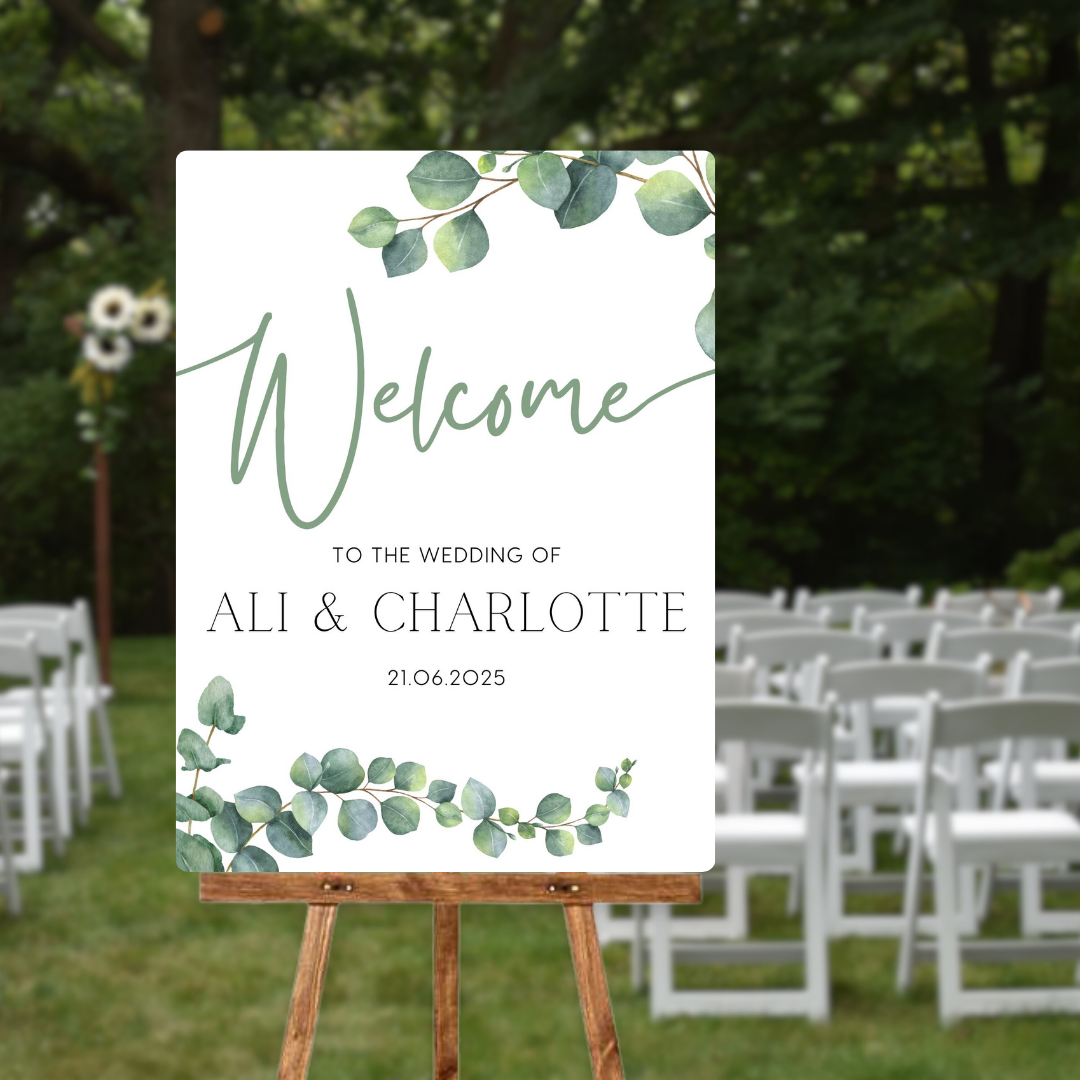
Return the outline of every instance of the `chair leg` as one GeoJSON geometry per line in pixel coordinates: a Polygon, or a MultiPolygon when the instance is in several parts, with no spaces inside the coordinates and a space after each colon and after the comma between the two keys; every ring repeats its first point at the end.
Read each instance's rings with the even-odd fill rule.
{"type": "Polygon", "coordinates": [[[633,924],[633,936],[630,953],[631,984],[634,991],[639,992],[644,989],[645,984],[644,963],[645,928],[644,924],[645,904],[634,904],[631,909],[633,924]]]}
{"type": "Polygon", "coordinates": [[[0,770],[0,859],[2,863],[7,903],[7,913],[13,917],[21,914],[21,898],[18,884],[13,845],[6,796],[6,778],[0,770]]]}
{"type": "Polygon", "coordinates": [[[806,952],[806,983],[809,1000],[809,1019],[818,1022],[828,1020],[830,1012],[830,997],[827,924],[822,859],[822,846],[816,842],[820,835],[816,829],[811,829],[806,852],[806,861],[803,871],[805,883],[804,906],[804,932],[806,952]]]}
{"type": "Polygon", "coordinates": [[[652,904],[650,908],[650,972],[649,976],[650,1016],[654,1019],[673,1013],[674,969],[671,938],[671,904],[652,904]]]}
{"type": "Polygon", "coordinates": [[[947,804],[939,797],[939,806],[944,805],[946,811],[937,813],[937,859],[935,865],[935,909],[937,921],[939,1018],[943,1025],[949,1025],[960,1017],[960,997],[962,989],[962,974],[959,929],[957,925],[957,907],[956,886],[958,875],[946,819],[948,812],[947,804]]]}
{"type": "Polygon", "coordinates": [[[1020,886],[1021,890],[1020,911],[1021,934],[1025,937],[1035,937],[1039,935],[1039,916],[1042,910],[1043,900],[1041,869],[1038,864],[1023,864],[1020,869],[1020,886]]]}
{"type": "Polygon", "coordinates": [[[730,928],[730,936],[737,939],[747,937],[749,932],[748,899],[748,875],[745,868],[730,866],[725,869],[725,901],[726,915],[730,928]]]}
{"type": "Polygon", "coordinates": [[[896,982],[898,992],[905,993],[910,989],[913,979],[919,917],[922,898],[922,845],[920,837],[914,837],[909,844],[905,882],[903,914],[903,926],[899,944],[896,982]]]}
{"type": "Polygon", "coordinates": [[[100,685],[98,691],[98,698],[94,708],[96,725],[104,759],[106,775],[110,794],[113,799],[119,799],[122,795],[122,782],[117,758],[113,741],[110,723],[104,702],[101,696],[100,685]]]}

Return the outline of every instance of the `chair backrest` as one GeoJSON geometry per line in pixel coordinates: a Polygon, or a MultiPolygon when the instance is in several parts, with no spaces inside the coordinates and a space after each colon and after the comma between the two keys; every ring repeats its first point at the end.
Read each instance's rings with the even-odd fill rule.
{"type": "Polygon", "coordinates": [[[786,592],[782,589],[775,589],[771,594],[734,590],[717,590],[715,594],[716,612],[727,610],[748,610],[756,608],[782,609],[786,602],[786,592]]]}
{"type": "Polygon", "coordinates": [[[17,614],[6,608],[0,608],[0,635],[17,637],[26,632],[33,632],[38,656],[53,659],[60,659],[65,675],[69,674],[71,638],[69,627],[71,616],[71,609],[57,608],[51,614],[27,615],[17,614]]]}
{"type": "Polygon", "coordinates": [[[856,634],[848,631],[819,628],[804,628],[744,633],[737,626],[732,632],[729,648],[729,662],[737,662],[745,657],[751,657],[763,668],[811,663],[824,656],[834,663],[847,661],[876,659],[880,657],[881,645],[880,636],[856,634]]]}
{"type": "Polygon", "coordinates": [[[927,643],[935,624],[940,624],[949,630],[976,628],[986,623],[978,614],[949,611],[935,611],[927,609],[904,609],[869,613],[860,612],[853,624],[853,629],[860,632],[868,632],[881,625],[883,641],[890,646],[902,646],[904,651],[912,645],[927,643]]]}
{"type": "Polygon", "coordinates": [[[828,752],[831,745],[832,703],[821,706],[804,706],[778,700],[757,699],[752,701],[718,701],[715,705],[716,742],[733,741],[745,741],[757,744],[768,743],[810,751],[828,752]]]}
{"type": "Polygon", "coordinates": [[[720,699],[747,699],[753,696],[756,667],[752,659],[738,665],[715,664],[715,698],[720,699]]]}
{"type": "Polygon", "coordinates": [[[1035,615],[1029,616],[1021,610],[1016,613],[1016,625],[1039,629],[1055,630],[1059,632],[1070,633],[1080,624],[1080,610],[1072,610],[1062,611],[1052,614],[1035,615]]]}
{"type": "Polygon", "coordinates": [[[1002,698],[982,699],[966,702],[943,703],[932,695],[927,744],[927,753],[937,749],[953,749],[985,742],[1009,739],[1062,739],[1071,742],[1080,741],[1080,698],[1052,695],[1032,695],[1019,698],[1002,698]]]}
{"type": "Polygon", "coordinates": [[[812,595],[804,588],[796,592],[793,609],[801,613],[814,614],[825,606],[830,609],[829,619],[833,623],[851,623],[858,608],[870,613],[901,608],[916,608],[921,599],[922,591],[920,586],[912,585],[905,591],[863,589],[822,592],[812,595]]]}
{"type": "Polygon", "coordinates": [[[979,612],[986,606],[990,606],[996,619],[1011,619],[1017,610],[1025,610],[1029,615],[1048,614],[1058,611],[1063,598],[1061,587],[1054,586],[1041,593],[1032,591],[1001,587],[979,589],[966,593],[953,593],[947,589],[940,589],[935,596],[933,607],[940,610],[979,612]]]}
{"type": "Polygon", "coordinates": [[[1074,657],[1062,659],[1033,660],[1029,653],[1023,652],[1017,656],[1010,693],[1024,695],[1036,694],[1080,697],[1080,658],[1074,657]]]}
{"type": "Polygon", "coordinates": [[[39,690],[41,686],[40,664],[36,648],[35,636],[31,633],[18,633],[14,630],[7,632],[0,630],[0,677],[10,679],[27,680],[39,690]]]}
{"type": "Polygon", "coordinates": [[[921,697],[934,692],[943,700],[962,700],[985,696],[987,668],[986,662],[971,664],[914,660],[891,661],[874,660],[835,664],[823,663],[815,680],[817,691],[814,699],[819,700],[831,692],[843,704],[887,697],[921,697]]]}
{"type": "Polygon", "coordinates": [[[822,618],[769,608],[758,608],[746,610],[717,611],[715,618],[715,644],[717,649],[729,647],[731,632],[737,626],[741,626],[744,632],[756,632],[766,630],[821,627],[825,622],[822,618]]]}
{"type": "Polygon", "coordinates": [[[1061,658],[1080,655],[1080,634],[1068,635],[1055,631],[1013,627],[966,629],[950,631],[943,628],[934,628],[926,650],[927,659],[973,661],[982,655],[987,655],[994,661],[1010,661],[1023,650],[1036,659],[1061,658]]]}

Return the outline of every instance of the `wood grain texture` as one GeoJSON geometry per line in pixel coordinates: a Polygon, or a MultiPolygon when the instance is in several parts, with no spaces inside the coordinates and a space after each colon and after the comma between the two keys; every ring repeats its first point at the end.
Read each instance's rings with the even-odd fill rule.
{"type": "Polygon", "coordinates": [[[590,1055],[594,1080],[624,1080],[624,1076],[603,961],[592,905],[567,905],[564,909],[590,1055]]]}
{"type": "Polygon", "coordinates": [[[204,902],[299,902],[317,905],[334,905],[345,902],[466,903],[556,903],[568,905],[590,905],[594,903],[662,903],[691,904],[701,902],[701,887],[699,874],[538,874],[378,873],[356,874],[328,873],[219,873],[201,875],[200,896],[204,902]]]}
{"type": "Polygon", "coordinates": [[[458,904],[436,903],[434,907],[434,1080],[458,1080],[459,1076],[459,938],[460,923],[458,904]]]}
{"type": "Polygon", "coordinates": [[[335,905],[309,905],[297,969],[277,1080],[306,1080],[313,1047],[320,1003],[328,962],[337,909],[335,905]]]}

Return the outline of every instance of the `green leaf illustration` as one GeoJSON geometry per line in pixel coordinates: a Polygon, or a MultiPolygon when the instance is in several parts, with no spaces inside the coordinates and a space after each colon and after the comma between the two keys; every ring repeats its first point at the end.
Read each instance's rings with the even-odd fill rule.
{"type": "Polygon", "coordinates": [[[397,766],[395,773],[393,787],[403,791],[418,791],[423,789],[427,782],[426,770],[424,766],[413,762],[404,762],[397,766]]]}
{"type": "Polygon", "coordinates": [[[197,711],[199,722],[207,726],[215,725],[224,732],[230,734],[237,734],[244,725],[246,717],[234,715],[234,693],[231,684],[221,676],[215,676],[203,691],[199,699],[197,711]]]}
{"type": "Polygon", "coordinates": [[[616,173],[626,169],[634,161],[635,152],[615,151],[601,151],[589,150],[582,152],[582,156],[609,167],[616,173]]]}
{"type": "Polygon", "coordinates": [[[377,757],[371,761],[368,770],[368,780],[372,783],[384,783],[389,781],[395,776],[396,766],[392,759],[388,757],[377,757]]]}
{"type": "Polygon", "coordinates": [[[206,808],[196,801],[177,792],[175,796],[175,820],[179,822],[196,821],[200,822],[210,820],[212,815],[206,808]]]}
{"type": "Polygon", "coordinates": [[[447,801],[441,803],[436,807],[435,814],[437,822],[444,827],[449,828],[462,824],[462,811],[452,802],[447,801]]]}
{"type": "Polygon", "coordinates": [[[713,234],[706,238],[705,237],[704,246],[705,254],[711,259],[715,260],[715,234],[713,234]]]}
{"type": "Polygon", "coordinates": [[[714,155],[710,152],[707,157],[706,168],[706,174],[709,185],[715,196],[715,160],[714,155]]]}
{"type": "Polygon", "coordinates": [[[479,158],[477,166],[478,172],[482,175],[489,173],[496,167],[497,161],[497,155],[494,153],[486,153],[479,158]]]}
{"type": "Polygon", "coordinates": [[[226,852],[238,852],[253,835],[252,825],[240,816],[233,802],[226,801],[220,814],[214,817],[211,823],[211,832],[219,847],[226,852]]]}
{"type": "Polygon", "coordinates": [[[593,165],[579,161],[572,161],[567,170],[571,185],[570,191],[563,202],[554,212],[560,228],[567,229],[583,226],[599,218],[609,207],[615,196],[617,184],[615,173],[606,165],[593,165]]]}
{"type": "Polygon", "coordinates": [[[224,799],[213,788],[204,785],[198,788],[191,797],[194,801],[204,807],[209,812],[210,818],[220,814],[224,806],[224,799]]]}
{"type": "Polygon", "coordinates": [[[571,813],[571,800],[567,797],[558,793],[550,793],[541,800],[536,811],[536,816],[542,821],[548,824],[558,824],[567,820],[571,813]]]}
{"type": "Polygon", "coordinates": [[[436,803],[444,803],[449,802],[453,799],[456,792],[456,784],[442,780],[433,780],[430,785],[427,795],[428,799],[436,803]]]}
{"type": "Polygon", "coordinates": [[[494,822],[487,820],[483,820],[475,828],[473,834],[474,845],[484,854],[497,859],[505,849],[507,842],[507,837],[504,831],[494,822]]]}
{"type": "Polygon", "coordinates": [[[545,153],[523,159],[518,169],[518,177],[522,191],[534,202],[548,209],[557,210],[569,194],[571,186],[570,178],[560,158],[554,154],[545,153]]]}
{"type": "Polygon", "coordinates": [[[354,752],[344,748],[330,750],[322,759],[321,764],[322,768],[321,783],[326,790],[335,793],[343,793],[353,791],[363,783],[365,776],[365,771],[354,752]]]}
{"type": "Polygon", "coordinates": [[[475,820],[487,818],[495,811],[496,801],[494,796],[490,789],[477,780],[470,778],[463,790],[461,800],[462,809],[465,815],[475,820]]]}
{"type": "Polygon", "coordinates": [[[420,809],[415,801],[405,796],[393,796],[382,802],[381,813],[383,822],[390,832],[397,835],[402,835],[410,833],[416,830],[420,821],[420,809]]]}
{"type": "Polygon", "coordinates": [[[257,846],[249,845],[237,854],[232,863],[233,872],[279,872],[279,867],[272,855],[257,846]]]}
{"type": "Polygon", "coordinates": [[[479,173],[460,155],[447,151],[433,151],[423,156],[407,176],[414,197],[426,208],[438,211],[451,209],[466,199],[473,191],[479,180],[479,173]]]}
{"type": "Polygon", "coordinates": [[[632,761],[628,758],[624,758],[620,764],[620,767],[623,772],[629,772],[636,763],[636,761],[632,761]]]}
{"type": "Polygon", "coordinates": [[[209,772],[221,765],[230,763],[231,759],[219,758],[214,755],[202,737],[192,729],[184,728],[181,732],[177,745],[177,750],[186,762],[180,771],[194,771],[198,769],[205,772],[209,772]]]}
{"type": "Polygon", "coordinates": [[[498,814],[499,820],[503,825],[510,826],[517,824],[520,819],[520,814],[515,808],[505,807],[499,809],[498,814]]]}
{"type": "Polygon", "coordinates": [[[257,785],[236,793],[234,797],[237,813],[246,821],[253,823],[263,823],[271,821],[280,811],[282,806],[281,796],[274,788],[263,785],[257,785]]]}
{"type": "Polygon", "coordinates": [[[602,791],[610,791],[614,789],[616,785],[616,774],[614,770],[606,767],[599,767],[595,776],[595,783],[598,789],[602,791]]]}
{"type": "Polygon", "coordinates": [[[606,805],[600,804],[592,804],[586,811],[584,815],[587,823],[596,826],[601,826],[606,823],[610,814],[610,810],[606,805]]]}
{"type": "Polygon", "coordinates": [[[519,836],[524,839],[533,839],[536,835],[536,827],[530,823],[524,822],[520,822],[517,827],[517,831],[519,836]]]}
{"type": "Polygon", "coordinates": [[[312,855],[312,838],[310,833],[299,824],[292,811],[284,810],[267,825],[266,836],[272,847],[280,853],[291,858],[304,858],[312,855]]]}
{"type": "Polygon", "coordinates": [[[619,779],[619,783],[620,787],[625,788],[630,787],[632,780],[632,776],[629,774],[623,774],[619,779]]]}
{"type": "Polygon", "coordinates": [[[292,811],[300,826],[310,834],[314,834],[324,821],[327,813],[327,803],[325,797],[318,793],[306,791],[296,793],[291,801],[292,811]]]}
{"type": "Polygon", "coordinates": [[[224,873],[225,867],[220,850],[203,836],[196,835],[195,840],[210,850],[213,860],[213,872],[224,873]]]}
{"type": "Polygon", "coordinates": [[[575,826],[577,838],[583,845],[593,845],[602,843],[602,835],[599,827],[589,824],[579,824],[575,826]]]}
{"type": "Polygon", "coordinates": [[[369,248],[380,248],[385,246],[394,238],[398,222],[396,218],[386,210],[380,207],[367,207],[354,216],[348,229],[349,234],[362,245],[369,248]]]}
{"type": "Polygon", "coordinates": [[[709,302],[700,312],[695,323],[695,331],[698,342],[705,353],[715,362],[715,289],[709,302]]]}
{"type": "Polygon", "coordinates": [[[487,255],[489,248],[489,237],[485,226],[474,209],[453,218],[439,228],[434,237],[434,250],[439,259],[451,273],[475,266],[487,255]]]}
{"type": "Polygon", "coordinates": [[[672,170],[666,170],[653,175],[635,194],[642,215],[649,226],[663,235],[677,235],[692,229],[709,215],[709,207],[694,185],[683,173],[672,170]]]}
{"type": "Polygon", "coordinates": [[[555,856],[566,856],[572,854],[575,842],[574,834],[567,830],[556,829],[545,831],[545,844],[548,852],[555,856]]]}
{"type": "Polygon", "coordinates": [[[176,828],[176,864],[181,870],[189,872],[201,872],[205,873],[214,872],[215,866],[215,860],[207,842],[200,837],[195,834],[189,834],[182,830],[176,828]]]}
{"type": "Polygon", "coordinates": [[[371,802],[365,799],[343,801],[339,809],[337,823],[340,832],[349,839],[357,841],[362,840],[377,827],[378,817],[375,807],[371,802]]]}
{"type": "Polygon", "coordinates": [[[311,754],[303,753],[296,759],[290,770],[290,778],[296,785],[309,791],[318,785],[323,771],[320,761],[311,754]]]}
{"type": "Polygon", "coordinates": [[[636,154],[637,159],[644,164],[652,166],[660,164],[670,159],[681,155],[682,151],[638,151],[636,154]]]}
{"type": "Polygon", "coordinates": [[[391,278],[408,274],[420,269],[427,260],[427,246],[419,228],[414,228],[397,234],[382,250],[382,259],[387,276],[391,278]]]}
{"type": "Polygon", "coordinates": [[[623,818],[628,817],[630,799],[624,790],[614,790],[607,796],[606,803],[611,812],[623,818]]]}

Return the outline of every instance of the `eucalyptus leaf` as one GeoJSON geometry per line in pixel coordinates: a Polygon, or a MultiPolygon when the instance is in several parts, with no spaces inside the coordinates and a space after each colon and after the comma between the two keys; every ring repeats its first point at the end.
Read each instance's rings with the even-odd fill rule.
{"type": "Polygon", "coordinates": [[[193,771],[198,770],[209,772],[221,765],[230,763],[231,759],[219,758],[215,756],[201,736],[192,729],[184,728],[181,732],[177,745],[177,750],[183,758],[185,763],[180,771],[193,771]]]}
{"type": "Polygon", "coordinates": [[[237,813],[245,820],[252,823],[263,823],[271,821],[280,811],[282,806],[281,796],[274,788],[263,785],[256,785],[236,793],[234,797],[237,813]]]}
{"type": "Polygon", "coordinates": [[[403,791],[418,791],[423,789],[427,782],[426,770],[424,766],[414,762],[404,762],[397,766],[394,777],[394,787],[403,791]]]}
{"type": "Polygon", "coordinates": [[[196,841],[210,851],[213,862],[213,872],[221,873],[224,872],[225,868],[221,852],[218,848],[203,836],[196,834],[195,837],[196,841]]]}
{"type": "Polygon", "coordinates": [[[303,753],[296,759],[290,770],[290,778],[296,785],[309,791],[316,787],[320,780],[323,769],[320,761],[311,754],[303,753]]]}
{"type": "Polygon", "coordinates": [[[587,823],[596,826],[601,826],[605,824],[609,818],[610,812],[609,808],[603,804],[592,804],[586,811],[584,815],[587,823]]]}
{"type": "Polygon", "coordinates": [[[197,803],[204,807],[209,813],[210,818],[220,814],[224,806],[224,799],[213,788],[204,785],[196,790],[191,797],[197,803]]]}
{"type": "Polygon", "coordinates": [[[215,676],[203,691],[198,702],[197,713],[199,722],[207,726],[215,726],[229,735],[238,733],[244,725],[246,717],[234,715],[234,693],[231,684],[221,676],[215,676]]]}
{"type": "Polygon", "coordinates": [[[630,800],[625,791],[619,790],[614,790],[607,796],[606,803],[611,812],[623,818],[628,817],[630,800]]]}
{"type": "Polygon", "coordinates": [[[620,766],[623,772],[629,772],[633,766],[637,762],[633,762],[628,758],[624,758],[620,764],[620,766]]]}
{"type": "Polygon", "coordinates": [[[478,172],[483,175],[493,171],[496,166],[497,161],[497,157],[495,153],[486,153],[479,158],[477,165],[478,172]]]}
{"type": "Polygon", "coordinates": [[[606,767],[599,767],[595,776],[595,783],[598,789],[602,791],[610,791],[614,789],[616,785],[616,774],[614,770],[606,767]]]}
{"type": "Polygon", "coordinates": [[[663,235],[678,235],[691,229],[709,216],[710,210],[703,197],[693,184],[683,173],[673,170],[665,170],[654,175],[634,194],[647,225],[663,235]]]}
{"type": "Polygon", "coordinates": [[[398,222],[396,218],[386,210],[380,207],[367,207],[355,215],[348,228],[349,234],[362,245],[369,248],[380,248],[385,246],[394,238],[398,222]]]}
{"type": "Polygon", "coordinates": [[[449,220],[438,229],[433,242],[435,253],[446,268],[451,272],[467,269],[481,262],[489,251],[489,237],[485,226],[474,209],[449,220]]]}
{"type": "Polygon", "coordinates": [[[420,821],[420,808],[415,801],[405,796],[392,796],[384,801],[381,807],[381,812],[383,823],[392,834],[399,835],[405,835],[416,830],[420,821]]]}
{"type": "Polygon", "coordinates": [[[600,217],[609,207],[615,196],[617,184],[615,173],[606,165],[594,165],[580,161],[572,161],[567,170],[571,185],[570,191],[562,203],[555,211],[556,219],[561,229],[575,228],[588,224],[600,217]]]}
{"type": "Polygon", "coordinates": [[[704,240],[704,248],[706,256],[715,261],[715,234],[712,234],[704,240]]]}
{"type": "Polygon", "coordinates": [[[382,250],[382,259],[387,276],[391,278],[408,274],[420,269],[427,260],[427,246],[419,227],[398,233],[382,250]]]}
{"type": "Polygon", "coordinates": [[[426,208],[438,211],[449,210],[463,201],[473,192],[479,180],[479,174],[466,159],[455,153],[439,150],[425,154],[407,176],[414,197],[426,208]]]}
{"type": "Polygon", "coordinates": [[[575,842],[574,834],[566,830],[555,829],[545,831],[545,846],[550,854],[561,857],[572,854],[575,842]]]}
{"type": "Polygon", "coordinates": [[[497,859],[505,849],[507,842],[507,837],[504,831],[494,822],[487,820],[483,820],[475,828],[473,834],[474,845],[484,854],[497,859]]]}
{"type": "Polygon", "coordinates": [[[579,824],[575,826],[577,838],[583,845],[595,845],[602,843],[602,835],[599,827],[592,824],[579,824]]]}
{"type": "Polygon", "coordinates": [[[338,830],[349,839],[356,841],[362,840],[377,827],[378,815],[374,805],[366,799],[358,799],[341,802],[337,818],[338,830]]]}
{"type": "Polygon", "coordinates": [[[715,196],[715,160],[714,156],[711,152],[707,155],[706,168],[706,176],[711,189],[715,196]]]}
{"type": "Polygon", "coordinates": [[[444,803],[449,802],[453,799],[456,792],[456,784],[442,780],[433,780],[430,785],[427,794],[427,798],[436,803],[444,803]]]}
{"type": "Polygon", "coordinates": [[[475,820],[487,818],[496,810],[496,800],[490,789],[474,778],[470,778],[463,790],[461,800],[462,809],[465,815],[475,820]]]}
{"type": "Polygon", "coordinates": [[[211,832],[219,847],[226,852],[238,852],[253,835],[252,825],[240,816],[233,802],[225,801],[222,812],[213,818],[211,825],[211,832]]]}
{"type": "Polygon", "coordinates": [[[291,802],[292,812],[301,827],[310,834],[314,834],[322,824],[327,814],[327,802],[324,796],[318,793],[307,791],[300,791],[294,796],[291,802]]]}
{"type": "Polygon", "coordinates": [[[503,825],[510,826],[517,824],[520,819],[520,814],[516,809],[508,807],[498,809],[498,816],[500,821],[503,825]]]}
{"type": "Polygon", "coordinates": [[[545,153],[527,157],[522,160],[518,170],[518,177],[522,191],[534,202],[548,209],[557,210],[569,194],[571,185],[570,178],[561,159],[554,154],[545,153]]]}
{"type": "Polygon", "coordinates": [[[629,774],[624,774],[620,776],[619,783],[620,787],[625,788],[629,787],[632,782],[632,776],[629,774]]]}
{"type": "Polygon", "coordinates": [[[520,837],[524,839],[533,839],[536,835],[536,827],[530,823],[526,822],[520,822],[517,827],[517,832],[520,837]]]}
{"type": "Polygon", "coordinates": [[[284,810],[267,825],[266,836],[272,847],[280,853],[291,858],[301,858],[311,856],[313,852],[311,834],[301,826],[291,810],[284,810]]]}
{"type": "Polygon", "coordinates": [[[635,152],[617,151],[600,151],[590,150],[582,152],[582,156],[609,167],[615,172],[621,172],[634,161],[635,152]]]}
{"type": "Polygon", "coordinates": [[[641,163],[652,166],[660,164],[674,157],[679,157],[682,151],[639,151],[634,154],[641,163]]]}
{"type": "Polygon", "coordinates": [[[705,353],[715,362],[715,289],[709,302],[700,312],[695,323],[695,331],[698,342],[705,353]]]}
{"type": "Polygon", "coordinates": [[[368,780],[372,783],[384,783],[390,781],[395,776],[396,766],[392,759],[388,757],[377,757],[371,761],[368,770],[368,780]]]}
{"type": "Polygon", "coordinates": [[[441,803],[436,807],[435,812],[436,820],[443,827],[450,828],[461,824],[463,820],[461,810],[452,802],[447,801],[441,803]]]}
{"type": "Polygon", "coordinates": [[[212,853],[202,844],[198,843],[199,837],[176,828],[176,864],[179,869],[188,872],[210,873],[214,871],[215,865],[212,853]]]}
{"type": "Polygon", "coordinates": [[[343,793],[355,790],[362,784],[365,778],[365,771],[354,752],[344,748],[338,748],[330,751],[321,759],[322,773],[320,780],[324,789],[333,793],[343,793]]]}
{"type": "Polygon", "coordinates": [[[546,824],[558,824],[567,820],[571,813],[571,800],[567,797],[558,793],[550,793],[541,800],[536,811],[536,816],[546,824]]]}
{"type": "Polygon", "coordinates": [[[257,846],[249,845],[237,854],[232,863],[233,872],[279,872],[279,867],[272,855],[257,846]]]}
{"type": "Polygon", "coordinates": [[[212,815],[204,806],[192,799],[177,792],[175,796],[175,820],[179,822],[196,821],[200,822],[210,820],[212,815]]]}

